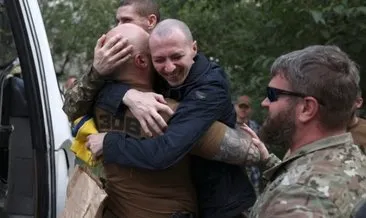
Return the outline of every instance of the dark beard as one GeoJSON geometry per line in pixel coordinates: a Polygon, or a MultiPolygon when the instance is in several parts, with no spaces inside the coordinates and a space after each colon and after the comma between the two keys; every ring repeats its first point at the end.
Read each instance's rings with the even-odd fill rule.
{"type": "Polygon", "coordinates": [[[278,146],[286,152],[290,148],[292,144],[292,139],[294,135],[295,131],[295,112],[294,107],[290,106],[288,110],[280,112],[279,114],[272,118],[268,117],[261,128],[258,135],[263,142],[267,145],[274,146],[278,146]]]}

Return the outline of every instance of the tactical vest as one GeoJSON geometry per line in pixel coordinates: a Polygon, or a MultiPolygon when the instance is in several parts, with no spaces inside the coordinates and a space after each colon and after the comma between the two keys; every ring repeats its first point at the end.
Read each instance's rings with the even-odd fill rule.
{"type": "MultiPolygon", "coordinates": [[[[174,166],[168,169],[159,171],[153,171],[136,168],[122,166],[115,164],[104,164],[104,171],[106,179],[106,190],[109,196],[107,203],[109,209],[114,213],[120,217],[133,218],[170,218],[173,213],[183,211],[196,213],[197,209],[195,188],[192,183],[190,168],[190,159],[188,155],[180,162],[174,166]]],[[[117,131],[126,133],[130,136],[141,139],[145,137],[142,129],[138,121],[128,109],[124,114],[119,114],[116,116],[98,107],[95,107],[95,121],[99,132],[117,131]]],[[[169,118],[165,117],[166,121],[169,118]]]]}

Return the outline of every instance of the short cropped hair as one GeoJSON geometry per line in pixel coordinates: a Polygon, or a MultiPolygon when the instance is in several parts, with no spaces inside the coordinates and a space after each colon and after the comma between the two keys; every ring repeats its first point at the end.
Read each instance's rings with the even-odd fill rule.
{"type": "Polygon", "coordinates": [[[191,31],[187,25],[187,24],[180,20],[168,18],[169,19],[164,19],[163,21],[159,22],[152,32],[150,36],[157,35],[161,37],[167,37],[171,35],[175,30],[177,30],[184,34],[185,38],[186,38],[187,42],[189,42],[193,41],[193,37],[191,31]]]}
{"type": "Polygon", "coordinates": [[[304,49],[291,52],[281,56],[275,60],[271,68],[271,77],[278,75],[282,76],[288,81],[292,91],[315,97],[319,103],[319,119],[323,127],[333,130],[343,128],[348,124],[357,95],[359,88],[359,83],[360,79],[358,67],[341,49],[335,46],[326,46],[317,45],[307,47],[304,49]]]}
{"type": "Polygon", "coordinates": [[[121,0],[119,7],[121,7],[129,5],[134,5],[137,13],[141,16],[146,17],[152,14],[156,15],[157,21],[158,23],[160,20],[160,8],[158,3],[154,0],[121,0]]]}

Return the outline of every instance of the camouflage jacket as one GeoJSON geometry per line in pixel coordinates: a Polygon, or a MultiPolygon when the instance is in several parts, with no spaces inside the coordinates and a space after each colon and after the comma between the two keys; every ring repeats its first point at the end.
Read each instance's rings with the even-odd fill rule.
{"type": "Polygon", "coordinates": [[[366,120],[362,118],[358,118],[358,122],[354,125],[349,127],[348,131],[351,133],[355,144],[360,146],[361,150],[366,154],[366,120]]]}
{"type": "Polygon", "coordinates": [[[340,218],[351,217],[355,209],[366,199],[366,156],[364,156],[358,146],[354,145],[351,134],[346,133],[339,135],[325,138],[307,145],[299,149],[289,156],[281,163],[264,172],[264,177],[270,181],[262,194],[253,207],[251,212],[250,217],[256,218],[261,217],[265,218],[269,217],[274,218],[278,217],[285,218],[297,218],[338,217],[340,218]]]}
{"type": "Polygon", "coordinates": [[[70,121],[72,121],[84,115],[89,113],[92,109],[93,104],[96,97],[99,91],[103,86],[105,82],[94,69],[93,66],[88,73],[84,74],[74,83],[72,88],[66,90],[64,97],[65,98],[64,103],[63,110],[67,115],[70,121]]]}

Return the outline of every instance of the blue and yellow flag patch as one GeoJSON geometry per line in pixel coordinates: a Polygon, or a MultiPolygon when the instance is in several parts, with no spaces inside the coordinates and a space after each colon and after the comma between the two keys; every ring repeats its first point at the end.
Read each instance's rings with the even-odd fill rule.
{"type": "Polygon", "coordinates": [[[70,148],[72,152],[74,152],[76,157],[80,159],[90,166],[93,167],[99,164],[101,160],[94,160],[91,152],[86,146],[87,138],[89,135],[98,133],[95,123],[92,117],[87,115],[74,120],[74,126],[72,129],[72,135],[74,136],[74,140],[70,148]]]}

